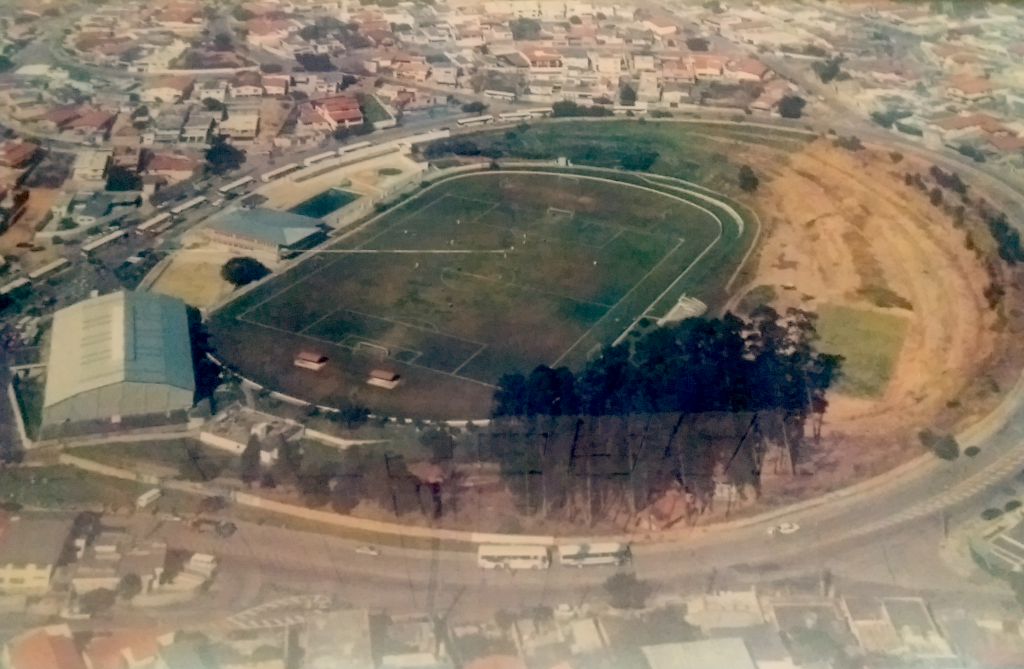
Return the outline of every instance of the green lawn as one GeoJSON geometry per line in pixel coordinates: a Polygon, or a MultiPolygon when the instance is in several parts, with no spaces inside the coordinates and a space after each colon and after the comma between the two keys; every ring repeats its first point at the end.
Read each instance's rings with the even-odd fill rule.
{"type": "Polygon", "coordinates": [[[877,397],[883,393],[902,348],[909,322],[900,316],[828,304],[818,309],[819,318],[817,328],[821,339],[818,347],[824,352],[842,355],[844,359],[841,376],[834,387],[837,392],[860,397],[877,397]]]}
{"type": "Polygon", "coordinates": [[[392,118],[388,112],[378,101],[374,95],[368,94],[359,94],[357,97],[361,110],[364,116],[364,122],[373,123],[388,120],[392,118]]]}
{"type": "Polygon", "coordinates": [[[132,505],[137,497],[153,486],[140,483],[92,474],[69,466],[47,466],[0,470],[0,500],[16,502],[28,507],[65,508],[95,503],[116,506],[132,505]]]}
{"type": "Polygon", "coordinates": [[[32,440],[38,439],[44,401],[44,389],[43,376],[29,379],[15,379],[14,384],[15,392],[27,435],[32,440]]]}
{"type": "Polygon", "coordinates": [[[77,447],[71,450],[71,454],[116,467],[130,469],[133,463],[145,462],[178,470],[181,477],[190,480],[210,480],[220,475],[237,476],[240,459],[232,454],[202,445],[197,439],[181,438],[167,441],[149,441],[122,443],[77,447]]]}

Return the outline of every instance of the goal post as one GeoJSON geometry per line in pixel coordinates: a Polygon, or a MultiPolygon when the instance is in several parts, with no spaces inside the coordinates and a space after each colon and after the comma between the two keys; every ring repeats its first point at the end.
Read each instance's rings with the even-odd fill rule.
{"type": "Polygon", "coordinates": [[[548,207],[547,212],[548,217],[563,216],[568,219],[572,219],[576,211],[568,209],[562,209],[554,207],[548,207]]]}
{"type": "Polygon", "coordinates": [[[358,353],[363,353],[371,355],[375,357],[384,358],[389,357],[390,353],[389,349],[382,345],[366,341],[360,340],[355,343],[353,350],[358,353]]]}

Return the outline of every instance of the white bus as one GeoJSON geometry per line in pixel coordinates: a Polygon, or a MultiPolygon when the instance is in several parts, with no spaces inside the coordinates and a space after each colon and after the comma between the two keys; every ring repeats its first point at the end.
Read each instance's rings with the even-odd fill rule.
{"type": "Polygon", "coordinates": [[[171,214],[168,212],[164,212],[153,217],[145,221],[136,227],[136,232],[141,233],[148,231],[163,222],[171,218],[171,214]]]}
{"type": "Polygon", "coordinates": [[[369,147],[373,144],[368,141],[363,141],[340,147],[337,151],[337,155],[342,155],[361,149],[369,147]]]}
{"type": "Polygon", "coordinates": [[[170,210],[172,214],[177,215],[183,212],[199,205],[206,201],[205,196],[199,196],[174,207],[170,210]]]}
{"type": "Polygon", "coordinates": [[[532,117],[545,117],[550,116],[553,112],[553,108],[548,107],[546,108],[537,108],[526,110],[526,112],[532,117]]]}
{"type": "Polygon", "coordinates": [[[218,192],[223,195],[242,187],[254,181],[253,176],[247,176],[218,188],[218,192]]]}
{"type": "Polygon", "coordinates": [[[138,497],[136,501],[136,507],[140,509],[144,508],[162,496],[162,492],[160,488],[153,488],[138,497]]]}
{"type": "Polygon", "coordinates": [[[499,114],[499,119],[502,121],[509,121],[526,120],[531,118],[531,115],[529,111],[519,111],[515,112],[508,112],[499,114]]]}
{"type": "Polygon", "coordinates": [[[265,183],[285,175],[302,167],[297,163],[290,163],[281,167],[261,175],[260,179],[265,183]]]}
{"type": "Polygon", "coordinates": [[[560,545],[558,548],[560,564],[564,566],[573,566],[578,567],[602,565],[608,565],[621,566],[631,562],[632,557],[629,545],[621,543],[594,543],[592,544],[582,544],[560,545]]]}
{"type": "Polygon", "coordinates": [[[548,548],[544,546],[484,544],[478,547],[478,567],[485,569],[496,569],[519,570],[527,569],[536,570],[549,568],[551,562],[548,548]]]}
{"type": "Polygon", "coordinates": [[[81,246],[81,251],[86,254],[106,244],[114,241],[128,234],[127,230],[117,230],[86,244],[81,246]]]}
{"type": "Polygon", "coordinates": [[[31,283],[27,278],[22,277],[6,284],[0,287],[0,295],[5,295],[31,283]]]}
{"type": "Polygon", "coordinates": [[[338,155],[336,151],[328,151],[326,152],[305,158],[302,162],[303,166],[308,167],[338,155]]]}
{"type": "Polygon", "coordinates": [[[68,260],[65,258],[60,258],[39,268],[29,274],[29,278],[32,280],[38,279],[48,273],[52,272],[61,268],[68,264],[68,260]]]}
{"type": "Polygon", "coordinates": [[[491,116],[479,116],[475,117],[467,118],[457,120],[457,124],[461,127],[489,124],[495,119],[491,116]]]}

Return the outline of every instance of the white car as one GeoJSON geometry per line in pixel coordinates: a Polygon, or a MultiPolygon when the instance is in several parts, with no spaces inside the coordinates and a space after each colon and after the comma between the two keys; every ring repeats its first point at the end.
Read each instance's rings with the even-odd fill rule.
{"type": "Polygon", "coordinates": [[[380,555],[380,550],[373,546],[363,545],[355,548],[355,552],[358,554],[376,557],[380,555]]]}
{"type": "Polygon", "coordinates": [[[773,535],[777,534],[786,535],[792,534],[796,532],[800,529],[800,525],[793,523],[783,523],[768,529],[768,534],[773,535]]]}

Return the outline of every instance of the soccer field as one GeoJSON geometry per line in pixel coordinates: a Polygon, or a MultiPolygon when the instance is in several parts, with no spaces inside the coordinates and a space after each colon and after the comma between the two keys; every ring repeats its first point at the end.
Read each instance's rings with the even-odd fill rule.
{"type": "Polygon", "coordinates": [[[210,322],[221,353],[234,366],[277,388],[281,381],[289,393],[323,402],[359,381],[371,367],[388,367],[407,380],[395,391],[360,390],[387,394],[389,398],[426,393],[440,384],[488,396],[504,372],[528,372],[537,365],[581,367],[601,347],[612,343],[642,316],[660,317],[682,293],[707,299],[721,285],[703,286],[740,247],[738,230],[724,228],[719,215],[659,185],[639,178],[559,172],[495,171],[461,176],[442,181],[380,216],[353,235],[326,248],[219,311],[210,322]],[[301,378],[285,366],[297,350],[313,349],[329,357],[333,372],[301,378]],[[283,348],[276,360],[260,360],[261,347],[283,348]]]}

